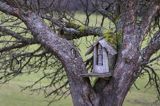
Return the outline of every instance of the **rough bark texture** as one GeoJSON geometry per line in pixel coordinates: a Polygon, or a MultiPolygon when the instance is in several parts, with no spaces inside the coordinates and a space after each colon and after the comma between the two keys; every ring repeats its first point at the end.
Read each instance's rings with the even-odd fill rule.
{"type": "Polygon", "coordinates": [[[147,21],[141,23],[141,29],[137,26],[136,19],[136,0],[122,0],[121,15],[120,19],[122,26],[123,39],[122,48],[118,52],[118,60],[117,58],[113,76],[108,80],[102,79],[98,79],[94,87],[92,87],[88,78],[83,78],[79,75],[87,73],[87,71],[82,58],[73,44],[65,39],[61,38],[53,32],[41,18],[41,17],[32,11],[24,11],[26,12],[21,11],[17,8],[12,7],[3,2],[0,1],[0,9],[1,11],[17,17],[23,21],[31,32],[35,39],[43,46],[47,49],[61,61],[65,68],[69,82],[71,94],[74,106],[122,106],[123,102],[128,91],[133,83],[137,77],[138,72],[143,61],[141,58],[141,55],[147,62],[151,56],[155,52],[160,49],[160,33],[158,32],[156,33],[155,38],[152,39],[150,44],[144,49],[142,54],[140,48],[140,41],[142,41],[148,29],[152,19],[156,12],[160,8],[159,4],[154,5],[154,9],[149,10],[150,17],[144,17],[147,21]]]}
{"type": "Polygon", "coordinates": [[[88,81],[90,80],[80,77],[80,74],[85,73],[87,72],[85,68],[84,64],[80,55],[73,45],[71,43],[64,39],[60,38],[51,31],[43,22],[40,18],[41,17],[36,16],[36,14],[32,13],[28,13],[27,16],[22,16],[22,19],[30,29],[35,38],[44,46],[48,49],[61,60],[62,64],[64,64],[65,68],[69,81],[69,82],[71,89],[71,94],[74,99],[73,100],[73,104],[76,106],[92,106],[92,104],[96,104],[96,95],[91,88],[91,86],[88,81]],[[94,101],[93,103],[90,101],[94,101]]]}

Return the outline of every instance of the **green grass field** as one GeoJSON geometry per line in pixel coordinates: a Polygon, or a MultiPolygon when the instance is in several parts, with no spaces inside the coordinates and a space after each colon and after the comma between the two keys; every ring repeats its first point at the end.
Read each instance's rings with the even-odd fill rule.
{"type": "MultiPolygon", "coordinates": [[[[0,106],[46,106],[51,99],[52,98],[43,98],[45,97],[41,94],[36,93],[32,93],[29,91],[21,91],[22,87],[23,87],[26,85],[31,84],[34,79],[38,78],[38,75],[30,75],[28,76],[24,75],[26,76],[21,76],[15,79],[4,85],[1,85],[0,90],[0,106]]],[[[127,96],[124,103],[124,106],[159,106],[160,104],[156,104],[154,103],[156,99],[156,93],[154,89],[152,88],[150,88],[142,89],[146,80],[146,78],[140,80],[139,81],[138,79],[137,84],[141,90],[136,90],[135,87],[132,87],[127,96]]],[[[50,105],[52,106],[72,106],[71,99],[72,98],[68,97],[66,98],[55,102],[50,105]]]]}

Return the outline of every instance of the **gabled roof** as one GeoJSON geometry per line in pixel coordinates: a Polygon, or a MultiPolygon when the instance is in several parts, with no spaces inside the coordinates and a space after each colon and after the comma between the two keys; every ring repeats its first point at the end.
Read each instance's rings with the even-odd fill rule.
{"type": "Polygon", "coordinates": [[[110,44],[106,41],[105,41],[104,37],[100,37],[96,42],[95,41],[91,47],[90,46],[85,55],[87,55],[91,53],[96,45],[99,44],[106,49],[106,50],[109,54],[113,55],[117,54],[116,50],[110,45],[112,44],[110,44]]]}

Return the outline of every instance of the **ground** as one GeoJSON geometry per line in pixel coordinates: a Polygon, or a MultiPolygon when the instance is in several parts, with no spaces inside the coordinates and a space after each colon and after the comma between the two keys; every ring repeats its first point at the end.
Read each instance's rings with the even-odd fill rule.
{"type": "MultiPolygon", "coordinates": [[[[30,84],[39,77],[39,74],[34,74],[29,76],[25,75],[21,76],[15,79],[4,85],[1,85],[0,90],[0,106],[45,106],[47,105],[49,100],[51,100],[51,98],[44,98],[44,95],[37,93],[32,93],[29,91],[23,91],[22,93],[21,89],[26,85],[30,84]]],[[[137,80],[137,86],[142,90],[138,90],[133,86],[129,92],[126,99],[125,98],[124,106],[159,106],[159,104],[156,104],[154,103],[156,99],[156,93],[154,89],[152,88],[145,88],[144,90],[144,85],[147,80],[147,79],[145,76],[139,80],[137,80]]],[[[70,96],[66,98],[59,101],[54,102],[51,106],[70,106],[72,105],[70,96]]],[[[47,82],[47,81],[43,81],[42,84],[48,83],[47,82]]]]}

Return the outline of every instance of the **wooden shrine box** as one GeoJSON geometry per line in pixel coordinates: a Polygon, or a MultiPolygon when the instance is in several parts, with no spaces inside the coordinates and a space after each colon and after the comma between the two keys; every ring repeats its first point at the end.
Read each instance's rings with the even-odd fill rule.
{"type": "Polygon", "coordinates": [[[112,73],[110,69],[109,68],[108,57],[109,53],[110,55],[114,55],[117,54],[116,50],[107,42],[105,41],[104,37],[100,37],[88,50],[86,53],[86,55],[87,55],[93,52],[93,69],[91,73],[85,74],[80,75],[83,77],[95,76],[96,77],[103,77],[103,78],[107,77],[111,77],[112,75],[112,73]]]}

